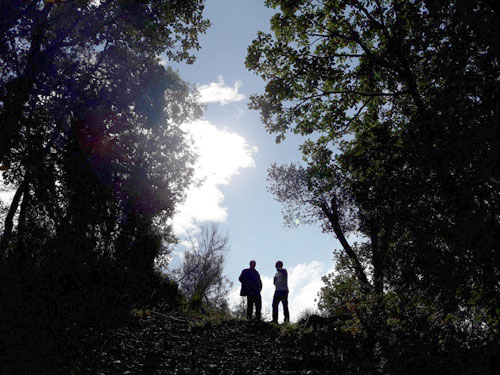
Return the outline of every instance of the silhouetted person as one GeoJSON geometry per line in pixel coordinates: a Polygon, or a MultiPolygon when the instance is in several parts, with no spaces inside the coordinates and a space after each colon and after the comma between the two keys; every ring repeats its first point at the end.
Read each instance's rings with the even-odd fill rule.
{"type": "Polygon", "coordinates": [[[239,280],[242,284],[240,295],[247,297],[247,319],[251,320],[253,311],[253,307],[255,304],[255,315],[257,320],[260,320],[261,316],[261,310],[262,306],[261,297],[262,284],[259,272],[255,269],[256,263],[253,259],[249,264],[250,268],[243,270],[239,278],[239,280]]]}
{"type": "Polygon", "coordinates": [[[280,302],[282,302],[284,315],[284,321],[289,323],[288,297],[288,293],[289,293],[287,280],[288,278],[287,270],[283,268],[283,261],[277,261],[275,265],[277,271],[274,278],[275,291],[272,304],[272,315],[274,323],[278,323],[278,306],[280,302]]]}

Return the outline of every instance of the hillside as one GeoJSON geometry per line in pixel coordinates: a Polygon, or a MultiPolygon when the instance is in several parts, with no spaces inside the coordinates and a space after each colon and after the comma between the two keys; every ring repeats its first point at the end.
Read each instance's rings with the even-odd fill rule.
{"type": "Polygon", "coordinates": [[[296,325],[280,326],[264,322],[256,322],[225,318],[211,319],[204,317],[190,317],[178,312],[166,314],[151,314],[103,331],[88,330],[82,337],[78,345],[69,350],[71,354],[67,362],[66,373],[89,374],[269,374],[302,374],[349,373],[349,367],[341,350],[335,348],[335,337],[333,332],[320,329],[306,329],[296,325]]]}

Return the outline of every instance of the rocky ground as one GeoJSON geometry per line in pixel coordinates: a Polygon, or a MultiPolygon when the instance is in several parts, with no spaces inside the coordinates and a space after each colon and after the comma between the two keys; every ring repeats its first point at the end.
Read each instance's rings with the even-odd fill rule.
{"type": "Polygon", "coordinates": [[[161,313],[151,312],[119,326],[103,330],[88,329],[79,341],[73,352],[66,370],[69,374],[241,374],[343,374],[352,373],[353,368],[345,360],[343,351],[336,347],[335,333],[325,329],[307,328],[296,325],[278,325],[269,323],[223,318],[213,319],[201,316],[188,316],[179,312],[161,313]]]}

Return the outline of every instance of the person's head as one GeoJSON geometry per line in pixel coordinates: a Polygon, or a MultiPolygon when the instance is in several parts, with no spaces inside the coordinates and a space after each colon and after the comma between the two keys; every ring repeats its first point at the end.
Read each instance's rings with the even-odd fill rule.
{"type": "Polygon", "coordinates": [[[281,261],[277,261],[275,265],[276,268],[279,269],[283,268],[283,262],[281,261]]]}
{"type": "Polygon", "coordinates": [[[256,262],[255,260],[251,260],[249,264],[250,266],[250,268],[254,269],[256,266],[256,262]]]}

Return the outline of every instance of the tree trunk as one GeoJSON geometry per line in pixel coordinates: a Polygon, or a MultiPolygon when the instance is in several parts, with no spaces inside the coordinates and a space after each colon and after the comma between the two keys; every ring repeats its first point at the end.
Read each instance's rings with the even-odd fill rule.
{"type": "Polygon", "coordinates": [[[24,241],[26,225],[26,214],[28,207],[30,198],[29,193],[29,184],[26,183],[24,187],[22,200],[21,204],[18,224],[17,237],[17,245],[15,253],[15,257],[17,261],[18,266],[22,266],[26,262],[28,255],[26,253],[26,249],[24,245],[24,241]]]}
{"type": "Polygon", "coordinates": [[[4,231],[0,241],[0,261],[4,261],[6,256],[6,251],[11,237],[13,226],[13,220],[18,208],[21,197],[24,191],[27,183],[25,179],[18,188],[14,196],[12,201],[7,215],[5,221],[4,227],[4,231]]]}
{"type": "Polygon", "coordinates": [[[329,221],[332,226],[337,237],[338,238],[351,261],[355,270],[356,275],[362,287],[364,292],[369,292],[372,288],[372,287],[368,280],[364,270],[360,261],[356,254],[349,244],[345,237],[339,221],[338,208],[334,198],[331,201],[331,207],[328,207],[326,203],[322,202],[320,206],[323,212],[327,217],[329,221]]]}

